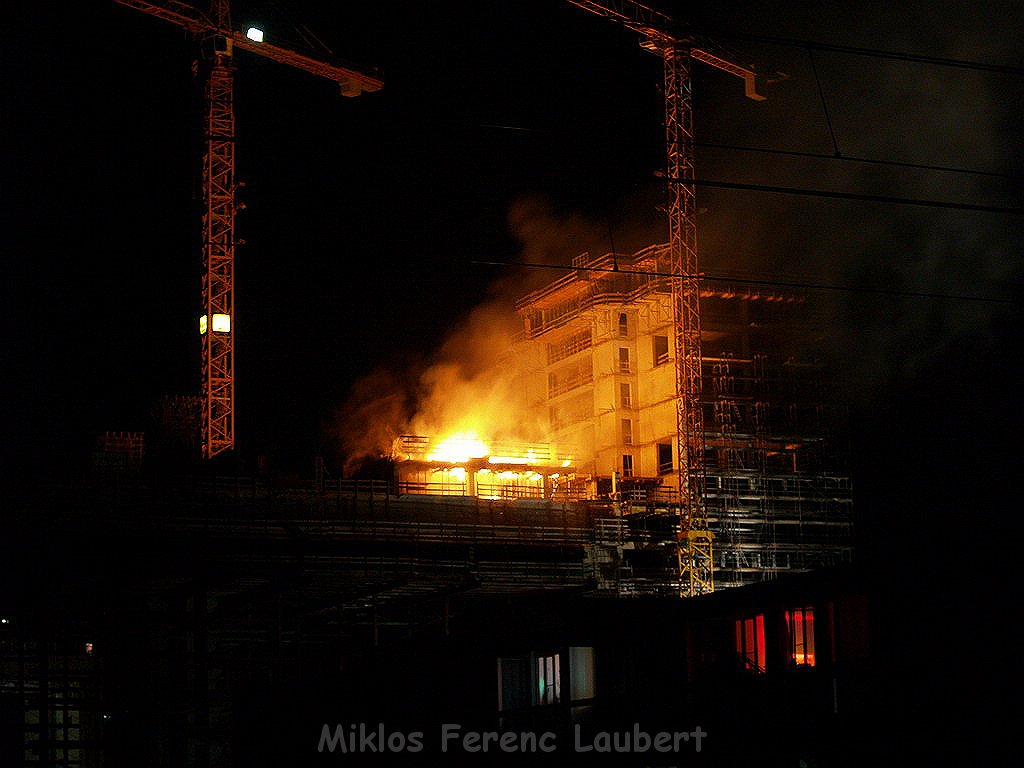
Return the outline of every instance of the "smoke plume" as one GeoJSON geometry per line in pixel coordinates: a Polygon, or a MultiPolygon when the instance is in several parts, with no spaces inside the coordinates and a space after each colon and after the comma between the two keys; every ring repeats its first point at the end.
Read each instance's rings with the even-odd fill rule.
{"type": "MultiPolygon", "coordinates": [[[[337,416],[335,433],[346,459],[346,471],[351,471],[363,461],[390,455],[395,439],[406,433],[442,438],[454,434],[475,432],[487,441],[548,442],[550,438],[545,410],[525,402],[514,376],[519,362],[513,357],[512,338],[522,328],[514,308],[515,300],[565,273],[561,270],[533,267],[513,268],[489,286],[485,298],[427,359],[404,359],[398,364],[377,369],[355,383],[337,416]]],[[[531,194],[514,202],[508,212],[508,229],[519,244],[519,261],[535,265],[565,266],[580,252],[603,253],[610,251],[612,240],[617,250],[638,249],[658,236],[653,228],[632,227],[618,231],[577,211],[562,212],[546,197],[531,194]]]]}

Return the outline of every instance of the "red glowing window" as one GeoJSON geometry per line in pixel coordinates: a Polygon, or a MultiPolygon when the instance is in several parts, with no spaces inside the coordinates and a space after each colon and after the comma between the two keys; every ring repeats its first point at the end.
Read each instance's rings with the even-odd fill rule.
{"type": "Polygon", "coordinates": [[[762,674],[765,670],[765,641],[764,616],[760,614],[753,618],[736,620],[736,651],[744,663],[747,670],[762,674]]]}
{"type": "Polygon", "coordinates": [[[815,666],[814,619],[814,610],[809,606],[785,612],[785,617],[789,640],[789,654],[791,662],[799,666],[815,666]]]}

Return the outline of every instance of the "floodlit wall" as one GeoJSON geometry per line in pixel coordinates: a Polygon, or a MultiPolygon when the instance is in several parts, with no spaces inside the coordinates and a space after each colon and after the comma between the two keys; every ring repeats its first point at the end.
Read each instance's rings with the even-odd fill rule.
{"type": "MultiPolygon", "coordinates": [[[[720,586],[739,585],[777,573],[839,563],[852,557],[852,495],[842,456],[834,449],[840,444],[844,413],[823,395],[827,369],[819,358],[823,335],[820,317],[806,297],[783,293],[702,287],[702,405],[705,428],[706,497],[710,525],[716,536],[716,583],[720,586]]],[[[524,327],[515,347],[515,358],[531,362],[519,373],[530,404],[546,406],[557,442],[578,446],[575,463],[580,471],[594,474],[599,495],[611,487],[600,480],[619,472],[624,494],[642,503],[626,509],[652,509],[643,499],[671,500],[678,486],[676,431],[674,330],[668,282],[654,274],[657,269],[659,246],[634,255],[580,259],[576,266],[586,266],[525,297],[517,306],[524,327]]]]}

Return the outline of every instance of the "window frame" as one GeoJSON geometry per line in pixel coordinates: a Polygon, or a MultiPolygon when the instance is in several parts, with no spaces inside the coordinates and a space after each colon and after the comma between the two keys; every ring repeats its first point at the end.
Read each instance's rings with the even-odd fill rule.
{"type": "Polygon", "coordinates": [[[665,443],[659,441],[656,445],[657,455],[657,470],[659,475],[664,475],[671,474],[675,468],[675,462],[672,442],[665,443]],[[667,447],[668,458],[667,462],[663,461],[663,449],[667,447]]]}
{"type": "Polygon", "coordinates": [[[817,663],[814,631],[815,625],[814,606],[805,605],[800,607],[785,611],[784,617],[787,636],[787,657],[790,664],[799,667],[815,667],[817,663]]]}
{"type": "Polygon", "coordinates": [[[634,445],[633,438],[633,420],[630,418],[621,418],[620,422],[620,426],[622,438],[622,444],[628,446],[634,445]]]}
{"type": "Polygon", "coordinates": [[[669,336],[657,334],[652,336],[652,355],[653,367],[658,367],[671,361],[671,350],[669,342],[669,336]],[[659,340],[664,340],[664,351],[660,356],[658,352],[659,340]]]}
{"type": "Polygon", "coordinates": [[[763,612],[751,617],[744,617],[735,619],[735,648],[737,655],[742,661],[746,670],[758,674],[763,674],[767,671],[766,656],[766,641],[763,612]]]}
{"type": "Polygon", "coordinates": [[[632,390],[629,382],[620,382],[619,388],[620,404],[622,408],[632,408],[632,390]]]}

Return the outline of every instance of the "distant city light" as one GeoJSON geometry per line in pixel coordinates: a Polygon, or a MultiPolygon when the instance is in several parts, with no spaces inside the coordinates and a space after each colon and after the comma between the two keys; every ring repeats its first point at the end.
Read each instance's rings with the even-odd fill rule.
{"type": "Polygon", "coordinates": [[[246,37],[251,40],[258,43],[262,43],[264,39],[264,34],[262,30],[256,27],[250,27],[246,32],[246,37]]]}

